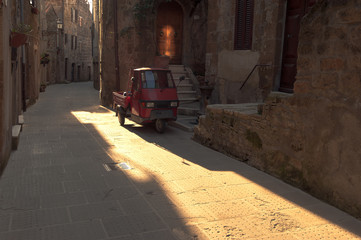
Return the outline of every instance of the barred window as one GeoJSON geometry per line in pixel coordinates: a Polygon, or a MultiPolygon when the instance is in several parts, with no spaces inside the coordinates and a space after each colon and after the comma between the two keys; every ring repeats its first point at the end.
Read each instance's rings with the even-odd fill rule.
{"type": "Polygon", "coordinates": [[[236,4],[235,25],[235,32],[234,49],[237,50],[250,50],[252,47],[253,24],[254,6],[254,0],[236,0],[236,4]]]}

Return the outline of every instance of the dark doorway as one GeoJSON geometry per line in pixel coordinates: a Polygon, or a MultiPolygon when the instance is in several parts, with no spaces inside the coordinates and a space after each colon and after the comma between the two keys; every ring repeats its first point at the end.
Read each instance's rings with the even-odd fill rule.
{"type": "Polygon", "coordinates": [[[71,72],[71,81],[74,82],[75,78],[75,63],[72,63],[71,72]]]}
{"type": "Polygon", "coordinates": [[[282,61],[282,71],[280,85],[280,91],[285,92],[292,93],[296,75],[297,73],[297,63],[298,53],[297,51],[298,47],[300,27],[300,23],[303,17],[309,9],[317,0],[287,0],[287,8],[285,28],[284,37],[284,41],[282,61]]]}
{"type": "Polygon", "coordinates": [[[67,76],[68,62],[68,58],[65,58],[65,78],[67,81],[67,76]]]}
{"type": "Polygon", "coordinates": [[[82,66],[78,65],[77,74],[77,81],[80,81],[81,73],[81,67],[82,66]]]}
{"type": "Polygon", "coordinates": [[[182,63],[183,25],[183,8],[175,1],[170,2],[164,2],[159,5],[157,15],[157,39],[158,53],[161,55],[165,55],[170,56],[170,64],[180,64],[182,63]]]}

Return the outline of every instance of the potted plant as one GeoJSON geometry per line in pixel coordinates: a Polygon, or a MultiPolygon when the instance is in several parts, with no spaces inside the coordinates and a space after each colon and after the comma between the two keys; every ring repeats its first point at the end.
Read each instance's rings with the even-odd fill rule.
{"type": "Polygon", "coordinates": [[[32,27],[30,25],[24,24],[20,24],[18,25],[12,29],[10,39],[10,46],[16,48],[21,46],[28,42],[28,34],[32,31],[32,27]]]}
{"type": "Polygon", "coordinates": [[[40,87],[40,92],[45,92],[46,86],[47,86],[46,82],[41,82],[40,87]]]}
{"type": "Polygon", "coordinates": [[[49,58],[49,54],[47,53],[42,53],[41,56],[40,60],[40,64],[44,64],[42,65],[44,66],[49,63],[50,59],[49,58]]]}

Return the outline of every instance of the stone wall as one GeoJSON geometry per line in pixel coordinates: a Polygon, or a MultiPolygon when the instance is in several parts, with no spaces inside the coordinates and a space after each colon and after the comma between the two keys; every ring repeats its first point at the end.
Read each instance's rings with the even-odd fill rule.
{"type": "MultiPolygon", "coordinates": [[[[100,32],[99,47],[100,61],[101,101],[103,105],[111,106],[112,102],[112,92],[126,89],[130,74],[132,69],[147,66],[153,66],[154,58],[156,54],[156,38],[155,34],[156,28],[156,22],[157,6],[166,0],[156,0],[151,8],[147,9],[143,12],[144,18],[135,17],[133,10],[138,1],[118,1],[117,4],[118,29],[117,27],[118,35],[114,36],[114,1],[100,1],[100,13],[102,17],[100,21],[100,32]],[[116,53],[114,51],[115,47],[114,40],[115,36],[118,40],[118,52],[117,56],[119,60],[119,80],[116,79],[115,66],[116,53]]],[[[204,74],[206,30],[207,1],[202,1],[192,12],[193,6],[192,1],[186,0],[175,0],[180,4],[183,9],[184,14],[183,31],[183,55],[182,64],[189,66],[197,73],[204,74]]]]}
{"type": "Polygon", "coordinates": [[[293,95],[276,93],[270,94],[263,106],[250,112],[241,111],[245,105],[233,105],[233,108],[221,106],[208,106],[206,117],[201,118],[200,124],[195,130],[195,138],[209,146],[234,156],[258,168],[297,186],[326,201],[352,214],[356,217],[361,217],[361,192],[359,191],[361,183],[361,164],[360,160],[361,152],[361,104],[361,77],[360,73],[361,63],[360,59],[361,45],[360,37],[361,21],[361,4],[355,0],[348,1],[320,1],[303,20],[300,35],[298,67],[298,72],[293,95]]]}
{"type": "MultiPolygon", "coordinates": [[[[40,14],[35,14],[31,12],[31,7],[29,4],[25,4],[24,9],[27,14],[25,16],[25,22],[32,26],[33,30],[31,33],[32,36],[36,36],[38,37],[29,37],[29,44],[26,45],[26,62],[28,63],[26,66],[26,71],[25,92],[25,97],[29,105],[34,104],[39,96],[40,78],[41,74],[40,57],[41,52],[40,41],[39,37],[40,35],[40,14]]],[[[36,7],[41,11],[40,5],[36,7]]]]}
{"type": "Polygon", "coordinates": [[[283,24],[284,18],[285,1],[265,0],[255,0],[253,26],[253,42],[251,50],[234,50],[235,14],[236,0],[226,1],[208,0],[208,28],[206,58],[206,78],[214,85],[215,89],[211,99],[213,103],[219,103],[226,104],[250,102],[262,102],[268,94],[277,84],[278,79],[275,77],[280,74],[280,66],[283,24]],[[239,89],[256,64],[268,64],[272,66],[265,68],[257,68],[241,91],[239,89]]]}
{"type": "Polygon", "coordinates": [[[9,4],[7,6],[3,5],[0,9],[0,32],[2,33],[0,36],[0,175],[2,171],[10,154],[11,150],[11,129],[12,125],[11,118],[12,105],[11,96],[11,70],[11,49],[9,46],[9,34],[11,19],[10,15],[11,7],[9,4]]]}
{"type": "MultiPolygon", "coordinates": [[[[67,40],[63,39],[64,58],[68,59],[67,66],[67,72],[66,81],[88,81],[93,79],[92,76],[92,51],[91,38],[92,16],[89,8],[89,4],[84,0],[73,0],[64,2],[64,33],[61,38],[65,38],[65,33],[67,36],[67,40]],[[72,12],[71,8],[77,11],[76,17],[74,16],[75,21],[72,21],[72,12]],[[77,41],[73,43],[73,50],[71,47],[72,36],[76,37],[77,41]],[[73,70],[72,64],[74,64],[74,68],[73,70]]],[[[65,68],[65,62],[64,65],[65,68]]]]}

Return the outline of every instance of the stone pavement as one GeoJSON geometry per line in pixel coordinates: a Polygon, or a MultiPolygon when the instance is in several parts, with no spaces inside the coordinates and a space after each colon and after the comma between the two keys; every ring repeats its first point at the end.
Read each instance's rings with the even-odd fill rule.
{"type": "Polygon", "coordinates": [[[179,239],[361,239],[361,222],[354,218],[268,175],[224,155],[202,146],[191,140],[192,134],[170,126],[164,134],[157,134],[152,127],[143,127],[126,120],[126,127],[120,127],[113,112],[97,104],[98,93],[92,89],[92,84],[88,82],[49,86],[41,95],[39,101],[24,114],[25,122],[18,150],[13,152],[0,182],[0,240],[74,240],[179,239]]]}

